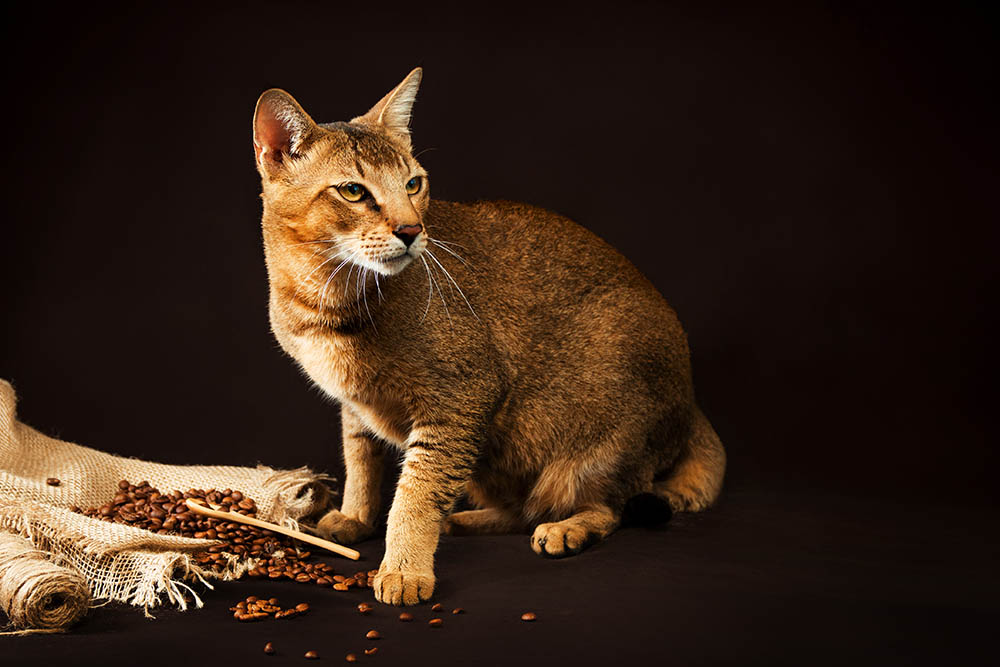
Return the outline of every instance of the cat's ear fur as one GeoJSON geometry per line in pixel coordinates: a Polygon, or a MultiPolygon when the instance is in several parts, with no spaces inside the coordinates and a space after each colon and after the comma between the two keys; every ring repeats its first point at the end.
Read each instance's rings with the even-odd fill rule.
{"type": "Polygon", "coordinates": [[[253,141],[258,169],[266,175],[283,166],[288,160],[298,156],[308,144],[316,126],[314,122],[291,95],[280,89],[275,88],[265,91],[260,97],[256,106],[253,122],[253,141]]]}
{"type": "Polygon", "coordinates": [[[352,120],[352,122],[362,123],[383,129],[410,149],[411,144],[410,139],[409,126],[412,109],[422,77],[422,68],[417,67],[408,74],[405,79],[384,97],[365,114],[352,120]]]}

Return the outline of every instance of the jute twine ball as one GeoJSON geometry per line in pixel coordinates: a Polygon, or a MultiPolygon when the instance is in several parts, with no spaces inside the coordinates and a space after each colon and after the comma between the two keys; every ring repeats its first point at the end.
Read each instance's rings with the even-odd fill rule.
{"type": "Polygon", "coordinates": [[[52,564],[44,553],[34,548],[28,540],[10,533],[0,532],[0,608],[8,617],[12,626],[19,629],[38,630],[61,630],[69,627],[84,616],[91,602],[90,592],[86,581],[78,571],[52,564]]]}

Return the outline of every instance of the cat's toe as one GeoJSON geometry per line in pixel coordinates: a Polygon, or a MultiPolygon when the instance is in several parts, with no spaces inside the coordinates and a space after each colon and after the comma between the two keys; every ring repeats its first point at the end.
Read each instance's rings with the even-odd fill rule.
{"type": "Polygon", "coordinates": [[[577,554],[587,546],[590,541],[590,534],[585,527],[562,522],[541,524],[536,527],[531,539],[531,547],[537,554],[548,557],[564,557],[577,554]]]}
{"type": "Polygon", "coordinates": [[[359,542],[370,536],[373,531],[372,527],[342,513],[338,510],[331,510],[317,523],[316,530],[323,538],[332,540],[341,544],[351,544],[359,542]]]}
{"type": "Polygon", "coordinates": [[[404,605],[408,606],[417,604],[422,601],[429,600],[434,591],[435,579],[432,573],[419,573],[392,571],[380,571],[376,576],[373,583],[374,594],[377,600],[385,604],[400,606],[404,605]]]}

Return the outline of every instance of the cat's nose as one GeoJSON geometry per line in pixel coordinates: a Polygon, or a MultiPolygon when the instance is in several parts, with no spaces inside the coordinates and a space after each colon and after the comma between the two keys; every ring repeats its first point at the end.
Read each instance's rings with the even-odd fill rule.
{"type": "Polygon", "coordinates": [[[414,225],[407,225],[396,227],[393,232],[394,236],[402,240],[406,247],[409,247],[422,230],[422,225],[418,224],[414,225]]]}

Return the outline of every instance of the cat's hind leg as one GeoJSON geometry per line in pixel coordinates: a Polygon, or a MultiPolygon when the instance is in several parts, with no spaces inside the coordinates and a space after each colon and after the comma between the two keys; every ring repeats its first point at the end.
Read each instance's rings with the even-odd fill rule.
{"type": "Polygon", "coordinates": [[[711,425],[700,409],[696,409],[692,433],[665,479],[653,483],[653,491],[669,503],[673,511],[699,511],[708,507],[715,501],[721,491],[726,465],[726,454],[720,439],[711,425]]]}
{"type": "Polygon", "coordinates": [[[574,555],[594,543],[603,539],[613,532],[620,525],[621,514],[602,504],[594,504],[582,507],[579,511],[562,521],[538,524],[531,538],[532,549],[540,555],[551,557],[562,557],[574,555]]]}
{"type": "Polygon", "coordinates": [[[442,532],[449,535],[459,536],[507,534],[524,530],[525,525],[519,518],[510,513],[499,508],[490,507],[488,508],[471,510],[454,513],[445,519],[442,524],[442,532]]]}

